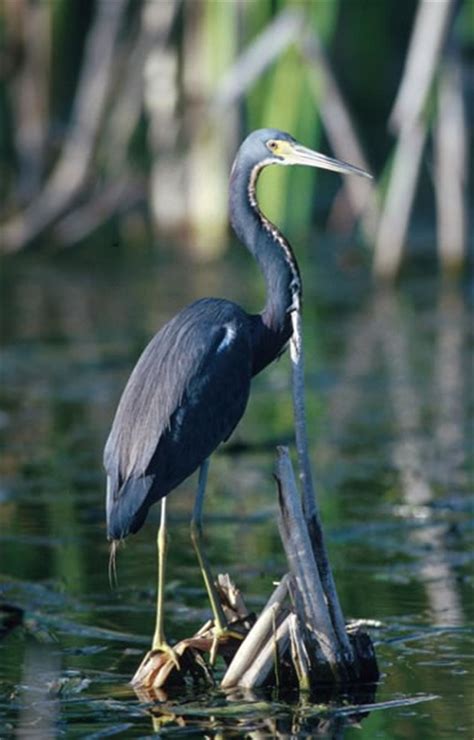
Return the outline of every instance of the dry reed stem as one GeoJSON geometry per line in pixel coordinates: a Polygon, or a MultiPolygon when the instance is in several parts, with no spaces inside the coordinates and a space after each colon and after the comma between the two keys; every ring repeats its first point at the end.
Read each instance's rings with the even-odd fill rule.
{"type": "Polygon", "coordinates": [[[398,134],[390,180],[376,238],[373,270],[376,277],[389,280],[394,279],[399,269],[410,216],[413,205],[425,141],[428,133],[428,121],[423,117],[438,63],[442,52],[442,44],[448,28],[453,1],[434,2],[422,0],[419,4],[402,79],[390,119],[390,125],[398,134]]]}
{"type": "Polygon", "coordinates": [[[2,227],[2,249],[7,252],[14,252],[23,248],[63,214],[80,192],[86,181],[103,117],[114,71],[114,52],[123,15],[126,5],[125,0],[101,0],[97,6],[95,19],[87,37],[82,68],[71,118],[72,123],[60,157],[38,197],[23,211],[2,227]]]}
{"type": "Polygon", "coordinates": [[[281,581],[266,604],[260,615],[236,653],[221,682],[221,688],[227,689],[241,684],[244,674],[248,671],[262,649],[262,645],[266,644],[272,635],[273,627],[276,622],[281,619],[280,614],[287,615],[283,610],[283,605],[288,595],[288,588],[289,576],[285,576],[281,581]]]}
{"type": "Polygon", "coordinates": [[[466,232],[467,216],[464,192],[468,171],[468,140],[462,88],[462,75],[460,65],[456,60],[450,59],[445,65],[441,75],[438,98],[438,111],[435,129],[435,185],[438,251],[441,263],[446,270],[458,270],[462,264],[466,249],[466,232]]]}

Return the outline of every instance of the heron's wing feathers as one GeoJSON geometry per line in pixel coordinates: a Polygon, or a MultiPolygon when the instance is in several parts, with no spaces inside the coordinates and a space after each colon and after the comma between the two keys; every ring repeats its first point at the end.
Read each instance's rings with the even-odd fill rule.
{"type": "MultiPolygon", "coordinates": [[[[110,494],[114,495],[126,479],[144,476],[161,440],[166,437],[168,457],[188,455],[190,459],[209,455],[221,441],[229,436],[244,411],[248,397],[251,374],[251,356],[249,332],[245,313],[235,304],[214,299],[203,299],[184,309],[158,332],[145,349],[130,377],[121,399],[105,450],[104,463],[110,479],[110,494]]],[[[199,459],[188,476],[203,459],[199,459]]],[[[187,476],[179,475],[181,481],[187,476]]]]}

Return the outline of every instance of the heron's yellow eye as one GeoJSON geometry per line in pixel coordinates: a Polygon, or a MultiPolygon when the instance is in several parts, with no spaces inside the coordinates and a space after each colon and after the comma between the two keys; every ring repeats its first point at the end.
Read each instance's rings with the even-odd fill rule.
{"type": "Polygon", "coordinates": [[[278,142],[273,140],[271,140],[267,142],[267,147],[272,151],[276,151],[278,148],[278,142]]]}

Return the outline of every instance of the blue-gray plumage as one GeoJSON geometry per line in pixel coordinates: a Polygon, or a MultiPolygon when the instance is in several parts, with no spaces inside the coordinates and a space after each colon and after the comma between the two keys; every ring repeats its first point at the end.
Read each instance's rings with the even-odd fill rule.
{"type": "Polygon", "coordinates": [[[259,173],[265,166],[275,164],[300,164],[365,175],[363,171],[307,149],[299,144],[288,134],[272,129],[264,129],[251,133],[240,147],[232,169],[230,183],[230,218],[234,230],[256,259],[263,273],[266,285],[266,306],[260,314],[250,315],[237,305],[227,300],[211,298],[202,299],[185,308],[158,332],[142,354],[124,390],[105,449],[104,462],[108,477],[107,496],[107,528],[109,539],[121,539],[140,529],[151,505],[165,496],[198,468],[222,442],[228,438],[241,418],[247,405],[251,378],[281,354],[291,336],[291,312],[299,308],[301,300],[301,282],[295,257],[287,241],[259,210],[256,198],[256,184],[259,173]]]}
{"type": "Polygon", "coordinates": [[[105,463],[109,478],[107,512],[109,537],[119,539],[137,531],[143,523],[150,505],[172,490],[196,470],[221,442],[229,437],[244,412],[248,397],[252,372],[251,321],[240,307],[228,301],[208,298],[200,300],[185,308],[158,332],[145,350],[134,369],[121,400],[105,452],[105,463]]]}

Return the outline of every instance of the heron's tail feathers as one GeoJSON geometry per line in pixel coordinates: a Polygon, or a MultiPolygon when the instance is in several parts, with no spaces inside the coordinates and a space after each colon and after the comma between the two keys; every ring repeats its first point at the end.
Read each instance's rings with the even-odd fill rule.
{"type": "Polygon", "coordinates": [[[117,492],[110,477],[108,478],[107,497],[107,535],[109,540],[122,540],[130,534],[136,533],[142,526],[146,518],[149,508],[156,499],[153,495],[154,476],[141,476],[143,477],[130,478],[125,481],[117,492]]]}

